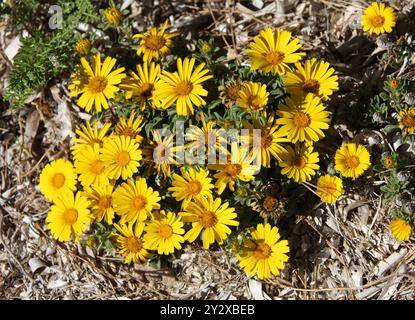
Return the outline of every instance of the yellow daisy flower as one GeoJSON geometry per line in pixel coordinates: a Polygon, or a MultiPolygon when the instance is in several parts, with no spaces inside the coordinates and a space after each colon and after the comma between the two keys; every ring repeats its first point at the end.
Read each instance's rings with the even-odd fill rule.
{"type": "Polygon", "coordinates": [[[145,161],[149,163],[156,168],[157,176],[163,174],[164,178],[170,177],[171,172],[170,164],[179,165],[175,159],[175,155],[178,148],[174,146],[174,140],[175,132],[169,136],[162,138],[158,130],[153,130],[153,140],[147,145],[143,147],[143,153],[145,161]]]}
{"type": "Polygon", "coordinates": [[[81,234],[87,229],[87,225],[91,222],[90,212],[88,208],[90,204],[87,198],[81,195],[81,191],[75,194],[71,191],[64,192],[55,200],[55,204],[51,208],[46,220],[48,224],[48,227],[55,239],[59,241],[69,241],[72,235],[77,243],[81,234]]]}
{"type": "Polygon", "coordinates": [[[299,63],[295,63],[296,69],[287,73],[284,79],[284,83],[291,97],[304,97],[310,93],[316,95],[322,99],[327,100],[329,96],[339,89],[338,82],[338,76],[332,74],[335,72],[334,68],[331,68],[329,63],[322,61],[317,61],[314,57],[313,59],[305,61],[304,66],[299,63]]]}
{"type": "Polygon", "coordinates": [[[295,52],[301,48],[301,45],[299,39],[295,37],[290,43],[291,32],[278,29],[272,30],[269,26],[264,30],[260,31],[259,35],[253,38],[253,41],[249,43],[249,48],[246,52],[251,60],[251,69],[255,70],[259,69],[265,72],[283,74],[290,69],[288,64],[296,63],[306,54],[304,53],[295,52]]]}
{"type": "Polygon", "coordinates": [[[167,255],[174,252],[176,248],[178,250],[182,249],[180,244],[184,242],[184,238],[182,235],[186,232],[183,228],[184,224],[181,220],[181,217],[171,212],[165,213],[163,212],[156,216],[146,225],[144,238],[145,244],[145,248],[152,250],[157,250],[159,255],[167,255]]]}
{"type": "Polygon", "coordinates": [[[345,177],[350,177],[354,179],[360,176],[369,168],[371,164],[370,159],[370,155],[367,149],[363,146],[359,144],[351,143],[342,145],[336,152],[335,157],[335,169],[339,172],[345,177]]]}
{"type": "Polygon", "coordinates": [[[168,189],[172,194],[173,197],[178,201],[182,201],[182,208],[184,208],[188,205],[190,201],[194,199],[198,199],[201,197],[207,197],[212,195],[211,190],[214,186],[210,183],[212,179],[208,177],[209,171],[205,170],[201,168],[197,171],[192,168],[186,170],[183,166],[181,169],[181,176],[177,174],[173,174],[173,180],[172,184],[173,186],[168,189]]]}
{"type": "Polygon", "coordinates": [[[228,202],[221,203],[221,199],[219,198],[214,199],[211,197],[206,198],[202,197],[201,198],[189,203],[184,212],[180,212],[183,222],[192,222],[192,228],[185,234],[184,238],[190,242],[193,242],[199,235],[202,231],[203,245],[203,249],[208,249],[210,245],[216,241],[218,244],[222,244],[231,232],[231,229],[227,226],[238,226],[239,222],[234,219],[238,216],[237,215],[234,209],[230,207],[228,202]]]}
{"type": "Polygon", "coordinates": [[[81,95],[77,102],[78,106],[85,109],[88,113],[91,110],[93,105],[94,105],[97,112],[101,112],[104,109],[108,109],[109,107],[107,100],[113,98],[115,93],[120,90],[117,86],[122,80],[126,76],[123,72],[125,68],[119,68],[111,72],[112,69],[116,63],[116,59],[109,57],[106,58],[102,66],[101,65],[101,54],[96,54],[91,68],[88,62],[85,58],[81,58],[81,63],[84,70],[87,73],[88,77],[87,81],[82,88],[70,92],[71,96],[81,95]]]}
{"type": "Polygon", "coordinates": [[[240,262],[240,267],[248,273],[250,277],[257,275],[259,279],[270,278],[272,275],[279,276],[279,270],[282,270],[284,266],[284,262],[288,262],[288,256],[289,248],[287,240],[280,240],[280,236],[278,228],[274,226],[271,229],[271,225],[267,223],[268,224],[258,224],[255,230],[251,232],[251,239],[245,239],[241,248],[237,248],[238,253],[237,258],[240,262]]]}
{"type": "Polygon", "coordinates": [[[231,80],[227,82],[223,85],[218,88],[220,92],[219,97],[226,108],[231,108],[236,102],[239,96],[239,91],[242,89],[243,83],[240,79],[235,79],[237,80],[231,80]]]}
{"type": "Polygon", "coordinates": [[[410,237],[412,229],[411,226],[406,220],[397,218],[391,221],[390,225],[390,229],[394,237],[399,241],[408,241],[410,237]]]}
{"type": "Polygon", "coordinates": [[[241,90],[239,91],[238,96],[237,102],[241,108],[246,109],[250,111],[255,112],[259,111],[265,108],[268,102],[268,98],[269,94],[267,91],[266,85],[256,82],[249,81],[249,82],[244,83],[241,90]]]}
{"type": "Polygon", "coordinates": [[[133,230],[133,223],[126,224],[113,224],[118,232],[119,233],[114,233],[115,243],[118,249],[119,254],[125,258],[125,263],[144,263],[148,261],[152,256],[144,247],[144,242],[142,238],[142,235],[144,227],[144,223],[137,223],[133,230]]]}
{"type": "Polygon", "coordinates": [[[275,124],[274,118],[274,114],[271,114],[267,121],[266,125],[262,125],[259,121],[253,119],[253,125],[247,121],[243,122],[245,127],[250,130],[250,135],[251,143],[253,146],[253,151],[256,156],[261,156],[261,166],[269,168],[270,166],[272,158],[280,160],[280,154],[287,151],[285,149],[281,144],[283,142],[290,142],[287,138],[285,133],[278,130],[278,125],[275,124]],[[261,129],[261,139],[259,147],[255,145],[253,136],[253,129],[261,129]]]}
{"type": "Polygon", "coordinates": [[[157,96],[154,94],[156,85],[159,80],[160,70],[160,65],[156,64],[153,62],[149,65],[145,63],[136,66],[137,70],[137,73],[133,72],[130,72],[130,76],[126,78],[120,86],[120,88],[127,91],[126,95],[126,99],[131,99],[139,105],[141,112],[147,107],[156,108],[160,107],[160,102],[157,96]]]}
{"type": "Polygon", "coordinates": [[[137,52],[139,56],[143,55],[143,62],[147,63],[154,59],[158,60],[158,59],[167,55],[170,53],[170,49],[172,45],[172,41],[171,39],[179,35],[181,33],[167,33],[165,30],[169,21],[167,19],[159,31],[154,27],[150,28],[146,33],[136,34],[132,37],[141,39],[137,52]]]}
{"type": "Polygon", "coordinates": [[[317,188],[316,192],[320,197],[322,201],[330,204],[335,203],[340,196],[344,193],[343,184],[341,179],[335,176],[332,176],[328,174],[320,177],[317,182],[317,188]]]}
{"type": "Polygon", "coordinates": [[[84,56],[88,55],[91,50],[91,43],[89,39],[85,38],[78,40],[76,44],[76,50],[79,55],[84,56]]]}
{"type": "Polygon", "coordinates": [[[91,128],[91,124],[87,122],[87,123],[81,126],[81,129],[76,129],[77,138],[72,139],[72,142],[76,144],[71,147],[72,156],[76,159],[78,155],[82,150],[88,146],[93,146],[97,143],[101,148],[107,133],[111,126],[111,123],[106,123],[99,129],[96,121],[91,128]]]}
{"type": "Polygon", "coordinates": [[[69,191],[76,191],[76,184],[77,176],[71,162],[67,160],[63,159],[58,159],[51,162],[44,167],[40,175],[40,179],[39,184],[41,193],[45,196],[45,198],[51,201],[55,201],[57,197],[69,191]]]}
{"type": "Polygon", "coordinates": [[[109,183],[109,179],[105,173],[105,167],[100,154],[100,148],[98,144],[93,145],[95,146],[87,146],[80,152],[75,161],[75,168],[77,173],[80,174],[79,180],[84,187],[90,186],[95,184],[100,185],[105,185],[109,183]]]}
{"type": "Polygon", "coordinates": [[[162,107],[167,108],[176,102],[176,111],[178,115],[194,115],[194,106],[199,107],[203,106],[207,103],[201,98],[208,95],[208,91],[203,88],[202,83],[214,76],[208,75],[209,69],[204,69],[205,64],[201,63],[193,70],[195,62],[195,58],[185,58],[183,61],[180,57],[177,61],[177,72],[172,73],[165,71],[163,71],[160,77],[161,81],[156,85],[155,95],[161,99],[162,107]]]}
{"type": "Polygon", "coordinates": [[[383,3],[379,2],[374,2],[367,8],[366,8],[362,17],[362,21],[363,31],[366,31],[370,34],[376,33],[377,35],[385,33],[391,33],[392,29],[396,24],[397,17],[392,7],[388,6],[383,3]]]}
{"type": "Polygon", "coordinates": [[[114,185],[110,184],[102,185],[98,184],[91,188],[86,188],[86,195],[91,204],[91,212],[96,221],[101,222],[105,217],[105,221],[110,225],[113,225],[114,213],[114,209],[112,197],[114,185]]]}
{"type": "Polygon", "coordinates": [[[110,139],[106,139],[101,150],[101,158],[104,163],[105,169],[105,174],[111,179],[117,179],[121,177],[125,180],[133,176],[138,170],[139,162],[142,158],[142,153],[137,142],[129,137],[121,136],[114,136],[110,139]]]}
{"type": "Polygon", "coordinates": [[[399,113],[399,124],[398,124],[403,134],[406,135],[414,134],[415,132],[415,107],[411,107],[405,110],[404,110],[399,113]]]}
{"type": "Polygon", "coordinates": [[[139,115],[135,118],[135,111],[132,111],[128,120],[126,121],[124,117],[121,118],[117,124],[115,128],[115,133],[120,136],[130,137],[130,138],[135,140],[136,142],[140,144],[142,142],[143,138],[140,134],[140,132],[144,124],[143,121],[143,116],[139,115]]]}
{"type": "Polygon", "coordinates": [[[291,142],[295,144],[298,141],[310,144],[317,141],[325,136],[322,130],[325,130],[329,128],[329,112],[325,110],[325,106],[321,103],[321,99],[313,95],[309,94],[304,101],[299,104],[287,96],[285,105],[279,105],[277,113],[280,117],[276,121],[277,125],[281,125],[280,133],[284,133],[291,142]]]}
{"type": "Polygon", "coordinates": [[[209,164],[207,168],[220,171],[213,176],[217,179],[215,186],[218,190],[218,194],[222,194],[226,187],[228,186],[231,191],[235,190],[234,188],[236,180],[238,180],[246,182],[254,179],[254,175],[258,172],[260,168],[254,163],[255,156],[249,154],[246,148],[239,148],[235,153],[233,147],[227,163],[223,164],[222,163],[216,164],[209,164]]]}
{"type": "Polygon", "coordinates": [[[319,168],[318,161],[319,163],[319,155],[317,152],[313,152],[313,146],[301,145],[297,143],[294,145],[294,149],[292,146],[287,146],[287,152],[281,154],[281,160],[279,164],[281,168],[281,173],[288,176],[288,178],[292,179],[296,182],[301,182],[310,180],[312,176],[314,176],[319,168]]]}
{"type": "Polygon", "coordinates": [[[133,223],[137,221],[141,222],[147,219],[148,215],[150,215],[152,210],[161,208],[158,202],[160,201],[159,193],[152,188],[147,186],[146,180],[143,178],[139,178],[134,181],[129,180],[116,189],[113,195],[113,202],[115,206],[115,212],[121,216],[121,224],[128,222],[133,223]]]}
{"type": "Polygon", "coordinates": [[[105,9],[103,13],[108,23],[113,26],[118,26],[121,22],[123,18],[123,16],[120,10],[116,7],[112,6],[105,9]]]}

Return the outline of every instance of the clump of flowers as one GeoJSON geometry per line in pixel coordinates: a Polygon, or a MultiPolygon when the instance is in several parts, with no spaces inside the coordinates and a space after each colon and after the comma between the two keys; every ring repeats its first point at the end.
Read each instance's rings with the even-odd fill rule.
{"type": "MultiPolygon", "coordinates": [[[[223,57],[214,58],[219,51],[213,40],[199,40],[194,55],[185,57],[169,56],[179,33],[170,31],[166,20],[160,29],[154,27],[133,37],[127,50],[132,50],[134,41],[139,40],[132,71],[118,63],[123,60],[108,56],[103,52],[90,56],[90,47],[83,38],[75,48],[81,56],[68,87],[78,106],[92,115],[91,121],[84,124],[76,132],[68,159],[58,159],[45,166],[40,177],[40,190],[53,205],[47,219],[49,230],[57,241],[84,240],[86,244],[95,245],[105,238],[128,263],[145,263],[161,257],[179,254],[181,247],[195,243],[207,250],[217,250],[218,246],[233,246],[241,268],[251,275],[261,279],[279,275],[289,257],[289,235],[277,226],[286,213],[290,195],[289,188],[301,188],[305,192],[311,191],[321,203],[333,204],[347,191],[341,177],[325,172],[316,142],[323,140],[330,126],[331,113],[326,106],[330,96],[339,89],[337,74],[328,62],[314,58],[302,61],[305,57],[300,40],[286,30],[267,28],[254,37],[246,51],[251,66],[241,66],[233,62],[223,63],[223,57]],[[220,72],[213,66],[221,63],[226,72],[220,72]]],[[[342,177],[357,179],[371,166],[369,151],[362,145],[350,143],[342,146],[330,160],[342,177]]],[[[112,6],[103,12],[109,25],[118,26],[124,15],[112,6]]]]}

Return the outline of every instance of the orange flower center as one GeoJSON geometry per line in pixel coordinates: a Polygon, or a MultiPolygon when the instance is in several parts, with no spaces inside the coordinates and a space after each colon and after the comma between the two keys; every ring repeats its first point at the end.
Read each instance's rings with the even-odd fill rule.
{"type": "Polygon", "coordinates": [[[310,123],[310,119],[309,115],[301,111],[300,112],[296,112],[293,116],[293,121],[296,127],[300,128],[304,128],[308,127],[310,123]]]}
{"type": "Polygon", "coordinates": [[[90,169],[93,174],[98,175],[102,173],[104,169],[104,165],[102,161],[98,160],[96,160],[91,164],[91,168],[90,169]]]}
{"type": "Polygon", "coordinates": [[[101,148],[103,144],[103,140],[98,138],[89,138],[91,139],[87,142],[90,146],[94,146],[95,144],[99,144],[101,148]]]}
{"type": "Polygon", "coordinates": [[[112,201],[112,197],[109,195],[104,195],[99,198],[98,205],[101,209],[108,209],[111,205],[112,201]]]}
{"type": "Polygon", "coordinates": [[[217,224],[218,220],[216,214],[210,211],[206,211],[201,215],[200,220],[200,222],[204,228],[212,227],[217,224]]]}
{"type": "Polygon", "coordinates": [[[285,55],[283,52],[277,51],[272,51],[265,54],[265,58],[268,63],[272,65],[276,65],[282,63],[285,57],[285,55]]]}
{"type": "Polygon", "coordinates": [[[130,157],[129,153],[126,151],[120,151],[117,157],[117,161],[120,166],[126,166],[129,162],[131,158],[130,157]]]}
{"type": "Polygon", "coordinates": [[[224,128],[229,129],[227,128],[232,128],[234,126],[234,122],[230,120],[225,120],[223,124],[224,128]]]}
{"type": "Polygon", "coordinates": [[[66,210],[64,214],[64,220],[66,224],[70,224],[71,225],[75,223],[77,221],[78,217],[78,212],[77,210],[73,208],[70,208],[66,210]]]}
{"type": "Polygon", "coordinates": [[[388,168],[393,168],[395,165],[395,161],[390,157],[388,157],[384,159],[384,166],[388,168]]]}
{"type": "Polygon", "coordinates": [[[163,239],[167,239],[171,237],[173,233],[173,230],[171,226],[167,224],[161,224],[159,228],[159,231],[160,235],[163,239]]]}
{"type": "Polygon", "coordinates": [[[227,98],[233,101],[236,101],[238,97],[239,93],[240,90],[242,86],[238,83],[233,83],[235,84],[230,84],[226,89],[225,94],[227,98]]]}
{"type": "Polygon", "coordinates": [[[144,40],[144,46],[151,50],[156,51],[160,50],[166,43],[166,38],[165,40],[164,36],[156,35],[148,35],[144,40]]]}
{"type": "Polygon", "coordinates": [[[79,54],[84,55],[88,54],[91,48],[91,45],[89,40],[87,39],[82,39],[78,41],[76,45],[76,50],[77,50],[79,54]]]}
{"type": "Polygon", "coordinates": [[[211,47],[209,43],[205,42],[204,42],[201,48],[203,50],[201,51],[208,52],[211,50],[211,47]]]}
{"type": "Polygon", "coordinates": [[[177,95],[182,96],[186,96],[191,93],[193,89],[193,85],[190,81],[186,80],[177,83],[176,87],[176,91],[177,95]]]}
{"type": "Polygon", "coordinates": [[[144,197],[140,195],[139,195],[132,199],[132,206],[136,211],[141,210],[145,208],[147,204],[147,199],[144,197]]]}
{"type": "Polygon", "coordinates": [[[408,113],[406,113],[402,118],[402,124],[406,127],[414,127],[415,125],[415,115],[408,113]]]}
{"type": "Polygon", "coordinates": [[[104,13],[108,21],[113,24],[118,24],[122,16],[122,13],[115,7],[110,7],[105,10],[104,13]]]}
{"type": "Polygon", "coordinates": [[[384,17],[380,15],[377,15],[372,18],[372,25],[375,27],[379,27],[383,26],[384,22],[385,22],[385,18],[384,17]]]}
{"type": "Polygon", "coordinates": [[[272,252],[272,251],[271,247],[267,244],[263,243],[259,243],[256,247],[254,252],[254,256],[258,259],[266,259],[270,257],[272,252]]]}
{"type": "Polygon", "coordinates": [[[345,166],[349,169],[354,169],[358,167],[360,163],[360,161],[358,157],[354,155],[346,157],[345,162],[344,160],[345,166]]]}
{"type": "Polygon", "coordinates": [[[250,96],[248,99],[248,104],[250,108],[255,110],[261,108],[263,100],[259,96],[255,95],[254,96],[250,96]]]}
{"type": "Polygon", "coordinates": [[[233,178],[234,178],[239,175],[242,170],[242,166],[239,164],[228,164],[225,168],[225,173],[233,178]]]}
{"type": "Polygon", "coordinates": [[[202,186],[200,182],[198,181],[192,181],[187,184],[187,193],[191,195],[195,195],[199,194],[202,189],[202,186]]]}
{"type": "Polygon", "coordinates": [[[292,161],[292,165],[299,169],[303,169],[306,166],[307,162],[307,158],[304,156],[300,155],[296,155],[293,159],[292,161]]]}
{"type": "Polygon", "coordinates": [[[166,160],[166,156],[170,157],[171,153],[171,146],[163,142],[162,142],[154,149],[153,156],[153,160],[158,164],[164,163],[168,163],[169,161],[168,157],[166,160]]]}
{"type": "Polygon", "coordinates": [[[398,80],[394,79],[393,78],[390,82],[390,86],[394,89],[397,89],[399,87],[399,83],[398,80]]]}
{"type": "Polygon", "coordinates": [[[152,96],[153,88],[154,90],[154,85],[150,83],[143,83],[137,90],[137,94],[140,98],[144,100],[148,99],[152,96]]]}
{"type": "Polygon", "coordinates": [[[56,173],[52,178],[52,183],[55,188],[60,188],[64,185],[65,181],[66,180],[64,175],[61,173],[56,173]]]}
{"type": "Polygon", "coordinates": [[[306,80],[303,85],[302,88],[305,93],[309,93],[318,94],[319,92],[320,85],[318,81],[317,80],[309,79],[310,80],[306,80]]]}
{"type": "Polygon", "coordinates": [[[277,199],[275,197],[271,196],[266,196],[263,201],[263,205],[264,209],[268,211],[272,211],[272,210],[276,209],[277,205],[277,199]]]}
{"type": "Polygon", "coordinates": [[[98,76],[93,76],[89,81],[88,88],[89,86],[90,91],[91,91],[96,94],[99,93],[103,92],[106,88],[108,83],[108,81],[106,77],[98,76]]]}
{"type": "Polygon", "coordinates": [[[263,148],[269,148],[271,146],[273,139],[271,135],[269,135],[269,133],[265,131],[262,131],[261,136],[261,143],[263,148]]]}
{"type": "Polygon", "coordinates": [[[143,244],[142,241],[135,236],[130,236],[132,237],[128,237],[125,242],[125,245],[128,251],[132,253],[137,253],[143,248],[143,244]]]}
{"type": "Polygon", "coordinates": [[[323,191],[324,192],[328,194],[332,195],[338,191],[336,185],[334,183],[330,182],[326,182],[322,187],[323,191]]]}

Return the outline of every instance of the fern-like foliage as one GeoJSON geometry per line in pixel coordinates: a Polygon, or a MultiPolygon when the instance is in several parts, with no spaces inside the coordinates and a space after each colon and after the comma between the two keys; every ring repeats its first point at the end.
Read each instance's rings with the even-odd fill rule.
{"type": "Polygon", "coordinates": [[[69,63],[72,56],[76,39],[76,28],[80,22],[86,23],[90,23],[98,20],[99,18],[90,0],[81,0],[75,1],[59,0],[58,5],[62,8],[63,18],[61,29],[53,30],[43,25],[36,28],[32,28],[33,35],[22,40],[22,45],[14,60],[14,65],[9,77],[9,84],[5,93],[5,99],[9,100],[12,108],[19,108],[23,106],[26,99],[35,91],[45,86],[47,82],[53,78],[58,76],[69,67],[69,63]]]}

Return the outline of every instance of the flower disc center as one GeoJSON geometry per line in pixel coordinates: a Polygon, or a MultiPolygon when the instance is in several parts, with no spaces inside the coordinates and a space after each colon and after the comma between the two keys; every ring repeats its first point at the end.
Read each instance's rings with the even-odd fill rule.
{"type": "Polygon", "coordinates": [[[73,208],[70,208],[66,210],[64,215],[64,219],[66,223],[71,225],[75,223],[76,222],[78,218],[78,214],[77,210],[73,208]]]}
{"type": "Polygon", "coordinates": [[[272,251],[271,247],[267,244],[263,243],[259,243],[255,249],[254,254],[254,256],[258,259],[266,259],[270,257],[272,252],[272,251]]]}
{"type": "Polygon", "coordinates": [[[52,183],[55,188],[60,188],[64,185],[65,181],[65,176],[61,173],[56,173],[52,178],[52,183]]]}
{"type": "Polygon", "coordinates": [[[182,96],[186,96],[192,92],[193,88],[193,84],[189,81],[185,80],[180,82],[176,85],[176,91],[177,95],[182,96]]]}
{"type": "Polygon", "coordinates": [[[318,81],[313,79],[308,79],[310,80],[306,80],[302,87],[302,88],[305,93],[309,93],[318,94],[319,92],[320,85],[318,81]]]}
{"type": "Polygon", "coordinates": [[[202,189],[202,186],[200,182],[198,181],[192,181],[188,183],[187,188],[187,193],[191,195],[195,195],[199,194],[202,189]]]}
{"type": "Polygon", "coordinates": [[[157,35],[150,35],[146,37],[144,41],[144,45],[149,49],[154,51],[158,51],[159,50],[166,44],[166,40],[163,36],[157,35]]]}
{"type": "Polygon", "coordinates": [[[96,77],[92,77],[89,82],[89,89],[94,93],[100,93],[104,91],[106,89],[108,82],[107,78],[100,76],[94,76],[96,77]]]}
{"type": "Polygon", "coordinates": [[[136,210],[141,210],[145,208],[147,204],[147,202],[146,198],[140,195],[139,195],[134,198],[133,197],[132,203],[132,207],[136,210]]]}
{"type": "Polygon", "coordinates": [[[160,236],[165,239],[167,239],[171,237],[173,233],[173,230],[171,226],[167,224],[162,224],[161,226],[160,224],[159,230],[160,236]]]}

